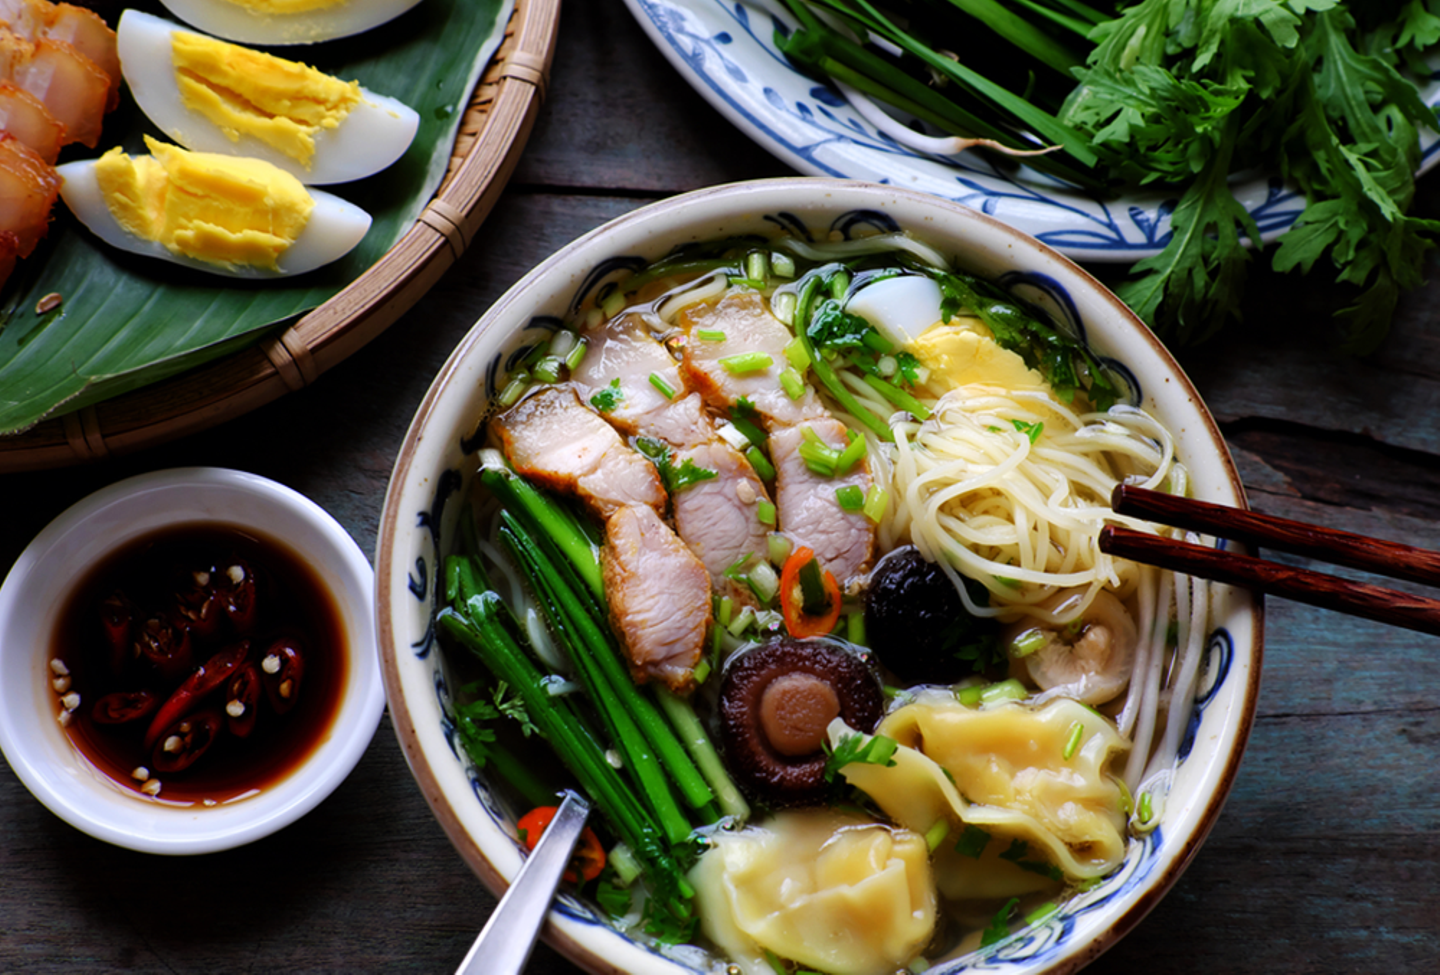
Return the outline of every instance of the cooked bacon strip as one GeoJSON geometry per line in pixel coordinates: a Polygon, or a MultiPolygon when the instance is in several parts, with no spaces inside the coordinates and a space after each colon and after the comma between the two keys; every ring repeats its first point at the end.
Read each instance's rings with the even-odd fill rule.
{"type": "Polygon", "coordinates": [[[816,393],[809,387],[799,399],[792,400],[780,384],[779,375],[788,364],[783,349],[794,337],[788,328],[768,311],[762,298],[754,292],[743,292],[726,296],[716,303],[691,306],[678,314],[677,323],[688,335],[683,349],[681,369],[689,386],[699,391],[709,404],[730,411],[742,397],[753,405],[768,430],[829,415],[816,393]],[[772,364],[762,371],[734,374],[721,361],[743,353],[759,353],[771,356],[772,364]],[[724,334],[723,340],[707,340],[696,336],[697,329],[724,334]]]}
{"type": "Polygon", "coordinates": [[[701,657],[712,616],[709,576],[700,561],[651,508],[632,505],[619,508],[606,520],[602,562],[604,583],[614,627],[625,649],[637,681],[657,680],[676,692],[685,693],[694,687],[693,669],[701,657]]]}
{"type": "Polygon", "coordinates": [[[572,387],[551,386],[527,397],[491,422],[507,457],[518,472],[550,488],[581,497],[597,515],[605,519],[618,508],[633,504],[645,505],[662,514],[666,509],[668,498],[655,467],[623,441],[610,425],[581,403],[572,387]]]}
{"type": "Polygon", "coordinates": [[[829,446],[842,450],[847,442],[847,427],[831,417],[773,432],[769,438],[772,460],[777,472],[776,489],[779,524],[785,533],[814,551],[822,564],[843,585],[868,569],[874,550],[875,526],[863,512],[847,512],[840,505],[835,492],[842,487],[853,484],[866,492],[872,483],[868,468],[863,460],[845,475],[825,477],[810,470],[798,452],[808,426],[829,446]]]}

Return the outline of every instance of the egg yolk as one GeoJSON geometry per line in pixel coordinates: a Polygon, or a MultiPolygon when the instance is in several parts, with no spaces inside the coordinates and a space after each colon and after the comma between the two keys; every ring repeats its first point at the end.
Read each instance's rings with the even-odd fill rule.
{"type": "Polygon", "coordinates": [[[307,65],[193,33],[173,31],[172,52],[177,81],[183,104],[216,124],[233,143],[243,134],[250,135],[309,168],[315,152],[314,136],[321,130],[336,128],[362,99],[359,82],[345,82],[307,65]]]}
{"type": "Polygon", "coordinates": [[[328,7],[342,6],[350,0],[228,0],[228,2],[256,13],[269,14],[288,14],[305,12],[328,7]]]}
{"type": "Polygon", "coordinates": [[[298,179],[262,160],[192,152],[145,138],[152,156],[128,157],[119,146],[104,154],[95,164],[95,174],[109,211],[128,233],[163,244],[172,253],[220,265],[251,265],[278,271],[277,260],[302,232],[315,203],[298,179]]]}
{"type": "Polygon", "coordinates": [[[955,386],[984,383],[1012,388],[1043,387],[1045,383],[1042,375],[1028,367],[1020,356],[996,343],[989,331],[978,319],[957,318],[946,324],[937,324],[929,328],[906,347],[930,372],[929,385],[933,385],[938,393],[955,386]]]}

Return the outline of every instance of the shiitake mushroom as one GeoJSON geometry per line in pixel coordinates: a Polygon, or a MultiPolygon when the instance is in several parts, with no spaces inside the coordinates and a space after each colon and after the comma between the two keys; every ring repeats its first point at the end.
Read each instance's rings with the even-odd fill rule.
{"type": "MultiPolygon", "coordinates": [[[[1002,659],[998,627],[991,621],[971,616],[954,586],[939,565],[925,559],[914,546],[905,546],[885,556],[872,572],[866,594],[865,618],[868,643],[881,663],[899,678],[909,683],[951,683],[983,670],[1002,659]]],[[[971,588],[971,598],[983,603],[988,597],[981,586],[971,588]]]]}
{"type": "Polygon", "coordinates": [[[824,638],[799,639],[784,636],[741,653],[730,661],[723,672],[719,696],[720,737],[727,764],[741,789],[755,801],[776,805],[797,805],[822,801],[828,789],[824,776],[826,727],[837,715],[856,731],[873,732],[883,713],[883,690],[878,676],[862,654],[840,641],[824,638]]]}

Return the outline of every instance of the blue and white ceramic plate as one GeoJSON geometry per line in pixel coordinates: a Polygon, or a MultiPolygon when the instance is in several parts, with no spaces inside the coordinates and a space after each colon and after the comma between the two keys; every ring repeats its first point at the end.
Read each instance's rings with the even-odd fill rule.
{"type": "MultiPolygon", "coordinates": [[[[483,418],[518,359],[573,314],[581,299],[614,276],[657,259],[682,243],[785,231],[818,239],[881,230],[908,229],[966,270],[996,280],[1050,311],[1127,379],[1131,398],[1174,432],[1177,454],[1188,468],[1195,497],[1243,506],[1243,491],[1222,436],[1196,391],[1161,343],[1112,295],[1071,261],[998,221],[935,195],[850,180],[794,177],[711,188],[667,199],[622,216],[563,248],[520,281],[485,312],[443,367],[424,399],[401,447],[382,512],[376,570],[381,657],[392,721],[421,790],[462,858],[497,893],[510,883],[524,861],[512,808],[459,744],[453,703],[460,681],[434,631],[442,555],[453,549],[477,467],[483,418]]],[[[1074,970],[1129,931],[1174,883],[1216,820],[1233,783],[1258,697],[1263,607],[1246,592],[1219,587],[1203,680],[1192,710],[1190,730],[1157,830],[1131,842],[1124,864],[1101,885],[1068,900],[1058,912],[989,948],[934,960],[931,975],[979,971],[1021,975],[1074,970]]],[[[565,896],[550,916],[549,937],[559,950],[589,971],[638,975],[720,975],[725,965],[706,955],[663,948],[617,931],[584,902],[565,896]]]]}
{"type": "MultiPolygon", "coordinates": [[[[820,84],[796,70],[773,44],[775,30],[790,31],[795,21],[773,0],[624,0],[654,43],[698,92],[747,135],[796,170],[809,175],[856,178],[914,189],[972,206],[1080,261],[1131,263],[1158,252],[1166,243],[1175,196],[1162,192],[1137,193],[1102,201],[1054,178],[1025,167],[1013,173],[998,171],[976,152],[950,156],[926,155],[902,146],[879,132],[832,87],[820,84]]],[[[1269,241],[1289,228],[1304,207],[1304,197],[1277,179],[1238,177],[1233,190],[1269,241]]],[[[1422,132],[1422,173],[1440,161],[1440,132],[1422,132]]],[[[1428,104],[1440,104],[1440,81],[1432,80],[1423,93],[1428,104]]]]}

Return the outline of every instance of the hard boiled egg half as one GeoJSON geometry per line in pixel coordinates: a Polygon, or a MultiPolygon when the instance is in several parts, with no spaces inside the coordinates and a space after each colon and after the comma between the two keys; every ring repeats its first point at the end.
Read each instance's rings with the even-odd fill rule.
{"type": "Polygon", "coordinates": [[[238,42],[267,45],[309,44],[359,33],[389,21],[415,6],[420,0],[163,0],[164,5],[176,16],[201,30],[238,42]]]}
{"type": "Polygon", "coordinates": [[[138,105],[156,126],[181,145],[196,151],[234,154],[263,159],[308,184],[331,184],[363,178],[388,167],[405,153],[418,130],[419,114],[396,99],[378,95],[303,64],[192,32],[164,19],[131,9],[124,12],[117,25],[117,47],[123,75],[138,105]]]}
{"type": "Polygon", "coordinates": [[[76,217],[103,240],[117,248],[215,274],[247,278],[269,278],[302,273],[332,262],[356,247],[371,225],[371,216],[349,202],[322,191],[310,190],[289,174],[261,160],[188,151],[147,138],[151,156],[128,157],[118,146],[97,159],[73,162],[56,167],[63,180],[61,195],[76,217]]]}

